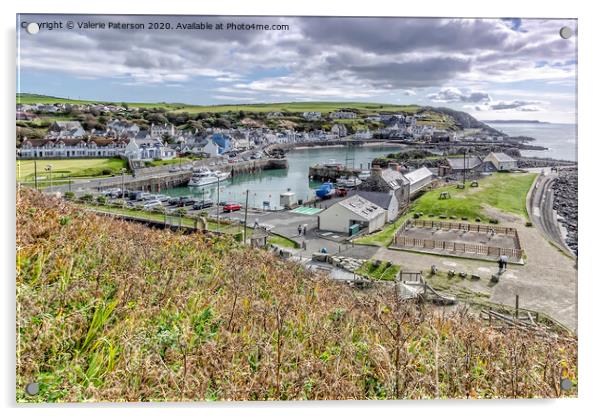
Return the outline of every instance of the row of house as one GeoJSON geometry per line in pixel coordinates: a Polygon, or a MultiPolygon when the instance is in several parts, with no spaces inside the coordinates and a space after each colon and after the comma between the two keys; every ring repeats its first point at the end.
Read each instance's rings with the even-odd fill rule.
{"type": "Polygon", "coordinates": [[[478,156],[456,157],[446,159],[446,164],[439,168],[439,176],[460,175],[467,174],[471,176],[477,175],[485,172],[506,171],[510,171],[518,169],[518,161],[505,153],[499,152],[490,152],[487,156],[483,157],[478,156]]]}

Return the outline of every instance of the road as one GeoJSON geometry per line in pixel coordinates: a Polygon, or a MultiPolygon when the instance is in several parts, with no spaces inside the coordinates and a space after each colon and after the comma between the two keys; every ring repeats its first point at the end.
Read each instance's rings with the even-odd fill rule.
{"type": "Polygon", "coordinates": [[[532,190],[529,202],[529,211],[533,224],[551,241],[571,257],[575,256],[565,243],[562,231],[553,208],[554,196],[552,185],[559,175],[549,170],[544,170],[544,173],[539,175],[532,190]]]}

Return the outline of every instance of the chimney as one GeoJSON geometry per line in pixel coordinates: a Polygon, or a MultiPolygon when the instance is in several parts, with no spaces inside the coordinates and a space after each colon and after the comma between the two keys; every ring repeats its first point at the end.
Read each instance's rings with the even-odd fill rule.
{"type": "Polygon", "coordinates": [[[381,176],[382,169],[381,168],[379,165],[372,165],[371,170],[371,175],[372,177],[376,177],[381,176]]]}

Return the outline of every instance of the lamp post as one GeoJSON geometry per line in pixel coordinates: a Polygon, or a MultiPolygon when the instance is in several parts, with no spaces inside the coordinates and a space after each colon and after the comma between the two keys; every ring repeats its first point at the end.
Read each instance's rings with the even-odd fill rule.
{"type": "Polygon", "coordinates": [[[122,182],[122,186],[121,190],[122,194],[122,206],[125,207],[125,175],[126,169],[124,168],[121,169],[122,182]]]}
{"type": "Polygon", "coordinates": [[[49,192],[52,192],[52,165],[48,164],[45,169],[48,173],[49,177],[49,192]]]}

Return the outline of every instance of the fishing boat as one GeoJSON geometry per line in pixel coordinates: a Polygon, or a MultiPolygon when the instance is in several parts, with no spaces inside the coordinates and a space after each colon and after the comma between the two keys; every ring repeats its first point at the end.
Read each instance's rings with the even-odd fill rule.
{"type": "Polygon", "coordinates": [[[358,178],[363,181],[369,178],[371,174],[372,173],[368,170],[362,170],[360,174],[358,174],[358,178]]]}
{"type": "Polygon", "coordinates": [[[332,197],[335,193],[336,191],[334,185],[330,182],[324,182],[315,192],[317,197],[322,199],[326,199],[332,197]]]}

